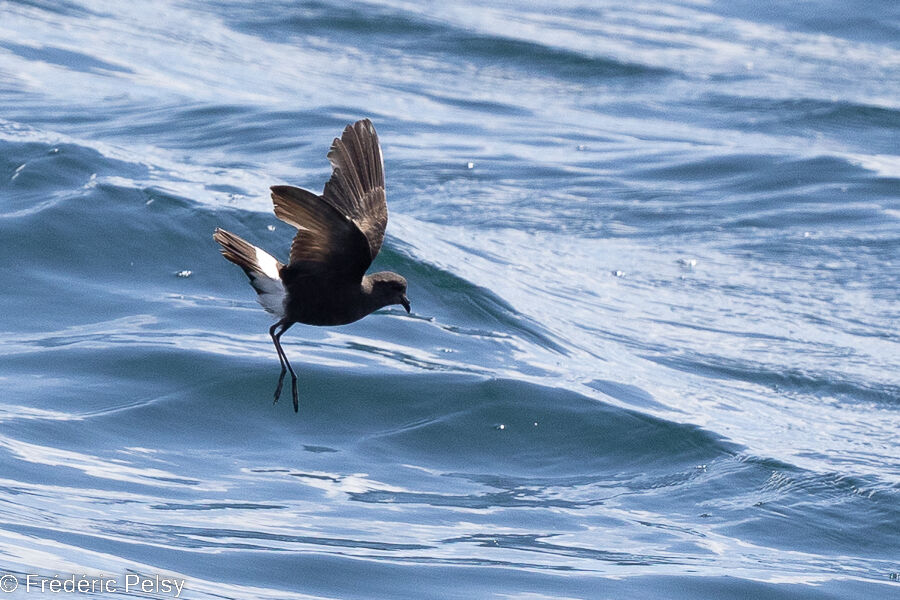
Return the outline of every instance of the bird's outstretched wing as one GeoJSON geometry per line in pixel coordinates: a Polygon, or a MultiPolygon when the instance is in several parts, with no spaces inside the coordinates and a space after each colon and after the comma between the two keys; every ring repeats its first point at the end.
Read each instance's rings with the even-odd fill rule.
{"type": "Polygon", "coordinates": [[[372,122],[368,119],[363,119],[346,127],[340,139],[335,138],[327,156],[333,167],[332,177],[325,186],[322,196],[327,202],[349,218],[356,225],[366,238],[372,261],[381,248],[388,219],[386,199],[383,159],[378,137],[372,122]]]}
{"type": "Polygon", "coordinates": [[[355,281],[361,279],[371,262],[369,248],[366,238],[355,224],[345,215],[321,197],[302,189],[290,186],[273,186],[271,190],[275,214],[279,219],[299,229],[291,245],[289,265],[281,272],[285,283],[298,276],[324,276],[355,281]]]}
{"type": "Polygon", "coordinates": [[[298,228],[298,232],[292,244],[288,272],[290,276],[314,275],[355,279],[362,277],[379,251],[383,242],[388,217],[385,192],[383,159],[376,131],[370,120],[363,119],[346,127],[340,139],[335,138],[327,156],[334,170],[321,196],[300,188],[289,186],[275,186],[271,188],[275,214],[281,220],[298,228]]]}

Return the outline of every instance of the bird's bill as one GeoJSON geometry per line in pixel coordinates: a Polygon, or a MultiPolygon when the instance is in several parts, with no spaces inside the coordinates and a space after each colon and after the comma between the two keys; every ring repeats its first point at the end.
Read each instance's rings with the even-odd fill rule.
{"type": "Polygon", "coordinates": [[[401,296],[401,302],[400,302],[407,312],[408,313],[412,312],[411,311],[411,307],[410,302],[406,295],[401,296]]]}

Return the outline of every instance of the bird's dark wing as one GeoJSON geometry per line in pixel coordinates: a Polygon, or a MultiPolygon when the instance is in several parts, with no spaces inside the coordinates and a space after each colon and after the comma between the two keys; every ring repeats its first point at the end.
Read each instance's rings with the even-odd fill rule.
{"type": "Polygon", "coordinates": [[[388,218],[385,190],[383,159],[376,131],[370,119],[363,119],[346,127],[340,139],[335,138],[327,156],[333,167],[332,177],[325,186],[322,197],[330,204],[347,217],[358,227],[366,239],[371,261],[378,254],[383,241],[388,218]]]}
{"type": "MultiPolygon", "coordinates": [[[[271,190],[275,216],[298,229],[291,247],[289,266],[285,269],[293,276],[308,275],[335,277],[350,280],[360,280],[371,262],[367,239],[350,219],[321,197],[302,189],[290,186],[273,186],[271,190]]],[[[282,271],[283,279],[286,272],[282,271]]]]}

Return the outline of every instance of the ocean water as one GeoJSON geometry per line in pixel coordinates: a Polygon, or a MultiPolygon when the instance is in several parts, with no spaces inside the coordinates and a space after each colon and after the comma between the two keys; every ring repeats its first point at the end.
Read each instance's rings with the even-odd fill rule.
{"type": "Polygon", "coordinates": [[[155,578],[183,581],[180,598],[815,599],[900,598],[900,4],[893,1],[792,3],[731,1],[561,2],[331,2],[34,0],[0,2],[0,538],[0,588],[11,597],[61,597],[37,582],[106,581],[91,597],[176,597],[155,578]],[[373,266],[407,276],[413,313],[394,307],[339,329],[294,326],[283,341],[301,382],[301,413],[271,399],[280,367],[266,330],[271,323],[240,270],[221,258],[211,232],[223,226],[285,260],[293,231],[272,215],[267,187],[284,182],[319,191],[331,172],[324,153],[347,122],[372,118],[384,148],[390,218],[385,246],[373,266]]]}

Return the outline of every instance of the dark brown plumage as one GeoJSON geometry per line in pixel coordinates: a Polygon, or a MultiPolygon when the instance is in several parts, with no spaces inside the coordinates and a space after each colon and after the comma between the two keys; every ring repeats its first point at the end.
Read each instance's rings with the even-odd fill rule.
{"type": "Polygon", "coordinates": [[[409,313],[410,307],[406,294],[407,282],[402,276],[392,272],[364,274],[381,248],[388,219],[385,191],[383,160],[378,138],[371,120],[364,119],[346,127],[340,139],[335,139],[327,156],[334,170],[321,195],[291,186],[273,186],[271,190],[275,216],[298,229],[291,246],[289,262],[286,266],[261,249],[222,229],[215,229],[214,238],[221,246],[223,256],[243,269],[257,292],[260,305],[280,319],[269,329],[281,364],[281,371],[274,399],[279,399],[286,371],[291,373],[294,411],[299,409],[297,379],[280,343],[281,335],[296,322],[312,325],[340,325],[353,322],[386,305],[401,304],[409,313]]]}

